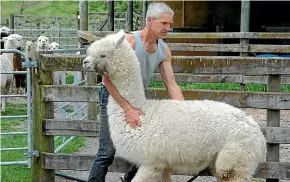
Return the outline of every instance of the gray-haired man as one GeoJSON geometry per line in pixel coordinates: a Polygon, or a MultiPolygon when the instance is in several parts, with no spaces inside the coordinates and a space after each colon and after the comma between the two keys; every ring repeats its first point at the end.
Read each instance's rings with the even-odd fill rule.
{"type": "MultiPolygon", "coordinates": [[[[141,66],[144,89],[147,87],[155,69],[159,67],[163,80],[172,99],[185,100],[180,89],[175,80],[171,62],[171,51],[163,40],[167,35],[170,28],[173,22],[174,11],[164,3],[160,2],[154,2],[149,5],[146,17],[146,26],[141,30],[129,33],[125,37],[135,51],[141,66]]],[[[99,142],[99,149],[97,153],[97,156],[93,164],[89,178],[89,182],[104,182],[109,167],[113,162],[115,153],[115,149],[111,140],[108,125],[108,117],[106,111],[109,93],[124,110],[126,114],[127,122],[133,127],[141,125],[139,116],[144,113],[134,108],[122,98],[107,76],[103,76],[103,83],[106,85],[100,91],[100,110],[101,120],[99,142]]],[[[125,175],[124,180],[126,181],[131,181],[138,169],[134,164],[125,175]]]]}

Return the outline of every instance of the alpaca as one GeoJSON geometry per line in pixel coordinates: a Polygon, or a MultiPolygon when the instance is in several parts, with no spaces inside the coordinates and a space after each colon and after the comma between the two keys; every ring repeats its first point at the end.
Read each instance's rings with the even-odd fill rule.
{"type": "Polygon", "coordinates": [[[4,39],[2,38],[7,37],[8,37],[10,33],[10,29],[8,27],[4,26],[0,28],[1,36],[1,47],[0,48],[3,49],[4,49],[4,39]]]}
{"type": "MultiPolygon", "coordinates": [[[[16,90],[16,93],[20,93],[21,94],[25,93],[26,89],[26,74],[14,74],[16,90]]],[[[13,58],[13,66],[14,70],[12,71],[24,71],[27,69],[22,67],[22,62],[24,61],[21,55],[16,53],[14,53],[13,58]]]]}
{"type": "Polygon", "coordinates": [[[49,46],[49,50],[55,50],[60,49],[60,45],[56,42],[51,42],[49,46]]]}
{"type": "Polygon", "coordinates": [[[49,43],[50,45],[49,38],[45,36],[40,36],[37,38],[36,47],[36,51],[47,51],[49,48],[49,43]]]}
{"type": "Polygon", "coordinates": [[[25,46],[25,53],[29,60],[36,60],[36,47],[32,41],[26,41],[25,46]]]}
{"type": "Polygon", "coordinates": [[[107,110],[109,121],[109,126],[111,138],[116,149],[116,155],[138,165],[139,168],[132,182],[170,181],[170,174],[176,174],[195,175],[206,168],[210,169],[213,175],[221,182],[249,182],[251,177],[257,168],[259,163],[265,159],[266,155],[266,140],[260,129],[259,125],[255,122],[251,116],[247,116],[243,111],[239,109],[224,103],[207,100],[184,101],[172,100],[146,100],[145,93],[142,82],[140,65],[134,51],[125,38],[125,32],[122,30],[115,34],[112,34],[94,42],[87,50],[87,56],[83,61],[83,68],[88,71],[95,71],[102,76],[105,72],[122,97],[134,107],[142,111],[145,115],[140,116],[142,126],[132,129],[126,121],[126,117],[124,111],[115,101],[110,95],[107,110]]]}
{"type": "MultiPolygon", "coordinates": [[[[0,55],[0,68],[1,72],[13,71],[13,53],[2,53],[4,54],[0,55]]],[[[13,80],[13,75],[11,74],[1,74],[1,95],[7,95],[10,91],[13,80]]],[[[19,49],[22,45],[22,41],[17,38],[16,36],[11,36],[11,35],[5,38],[5,44],[4,48],[7,49],[19,49]]],[[[1,97],[1,112],[5,112],[6,102],[6,98],[1,97]]]]}

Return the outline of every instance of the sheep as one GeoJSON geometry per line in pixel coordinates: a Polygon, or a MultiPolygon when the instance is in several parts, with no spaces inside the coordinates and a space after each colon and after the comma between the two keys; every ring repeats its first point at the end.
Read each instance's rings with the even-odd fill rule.
{"type": "Polygon", "coordinates": [[[49,43],[49,38],[45,36],[40,36],[37,38],[36,47],[36,51],[46,51],[49,49],[50,41],[49,43]]]}
{"type": "Polygon", "coordinates": [[[95,71],[100,75],[106,73],[122,97],[134,107],[146,114],[140,116],[142,126],[132,129],[126,121],[126,117],[123,110],[110,95],[107,108],[109,123],[110,136],[116,149],[116,155],[140,166],[132,182],[170,181],[170,174],[183,174],[190,175],[197,174],[201,171],[207,168],[211,170],[212,174],[220,181],[234,182],[249,182],[251,177],[254,173],[261,161],[265,160],[266,154],[266,140],[257,122],[250,116],[248,116],[241,110],[225,103],[208,100],[181,101],[177,100],[147,100],[142,82],[140,64],[134,51],[125,38],[125,32],[122,30],[117,33],[108,35],[101,39],[94,42],[87,50],[87,56],[83,61],[83,68],[87,71],[95,71]]]}
{"type": "MultiPolygon", "coordinates": [[[[4,54],[0,55],[0,68],[1,72],[13,71],[13,53],[2,53],[4,54]]],[[[13,75],[11,74],[1,74],[1,95],[5,95],[10,91],[13,80],[13,75]]],[[[5,40],[5,44],[4,48],[7,49],[19,49],[22,45],[22,40],[18,38],[20,37],[9,35],[11,36],[6,37],[5,40]]],[[[6,102],[6,98],[1,97],[1,112],[5,112],[6,102]]]]}

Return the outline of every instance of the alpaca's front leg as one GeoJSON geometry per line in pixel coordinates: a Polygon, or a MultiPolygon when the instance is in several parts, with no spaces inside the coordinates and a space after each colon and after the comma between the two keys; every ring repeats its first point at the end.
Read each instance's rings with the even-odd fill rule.
{"type": "Polygon", "coordinates": [[[1,98],[1,112],[5,112],[6,104],[6,98],[2,97],[1,98]]]}
{"type": "Polygon", "coordinates": [[[132,180],[131,182],[163,182],[163,171],[165,170],[160,170],[156,168],[153,166],[140,166],[138,170],[138,171],[135,176],[132,180]]]}

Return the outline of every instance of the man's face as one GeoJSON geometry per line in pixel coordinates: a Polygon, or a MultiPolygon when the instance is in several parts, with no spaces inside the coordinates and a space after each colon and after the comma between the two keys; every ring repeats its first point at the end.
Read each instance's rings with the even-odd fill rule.
{"type": "Polygon", "coordinates": [[[156,19],[152,19],[151,17],[148,17],[148,24],[149,24],[151,29],[156,36],[160,39],[164,39],[167,35],[169,30],[170,30],[171,26],[173,23],[173,15],[169,13],[165,13],[160,16],[160,17],[156,19]]]}

